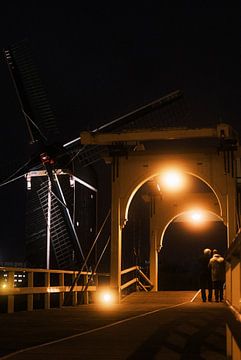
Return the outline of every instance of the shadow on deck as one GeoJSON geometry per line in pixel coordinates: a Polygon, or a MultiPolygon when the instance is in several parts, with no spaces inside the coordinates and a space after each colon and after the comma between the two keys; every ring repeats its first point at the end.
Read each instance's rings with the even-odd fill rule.
{"type": "Polygon", "coordinates": [[[101,308],[97,305],[84,305],[59,309],[43,310],[0,315],[1,326],[3,330],[0,339],[0,354],[3,359],[11,358],[17,360],[24,359],[77,359],[81,358],[90,359],[185,359],[236,359],[235,355],[240,354],[241,324],[235,318],[229,307],[224,303],[202,303],[199,295],[191,302],[196,292],[190,291],[179,292],[168,291],[147,293],[141,292],[134,293],[123,299],[121,304],[101,308]]]}

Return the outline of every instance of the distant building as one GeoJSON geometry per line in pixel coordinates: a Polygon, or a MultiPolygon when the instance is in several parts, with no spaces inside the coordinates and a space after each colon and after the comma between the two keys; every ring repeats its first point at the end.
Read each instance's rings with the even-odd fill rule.
{"type": "MultiPolygon", "coordinates": [[[[14,274],[14,287],[19,287],[26,286],[27,284],[27,275],[25,271],[16,271],[14,274]]],[[[0,288],[4,288],[8,286],[8,271],[6,270],[1,270],[0,273],[0,288]]],[[[13,266],[14,264],[10,265],[13,266]]]]}

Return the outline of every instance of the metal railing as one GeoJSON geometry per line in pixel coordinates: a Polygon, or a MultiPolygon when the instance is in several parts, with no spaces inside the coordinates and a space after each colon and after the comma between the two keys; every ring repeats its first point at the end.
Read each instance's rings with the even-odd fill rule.
{"type": "Polygon", "coordinates": [[[139,266],[134,266],[127,269],[122,270],[121,272],[122,282],[121,287],[121,291],[128,289],[130,289],[134,284],[135,288],[135,289],[131,291],[142,290],[147,292],[149,291],[153,288],[153,284],[141,269],[139,266]],[[128,278],[126,282],[123,278],[123,275],[130,274],[132,273],[132,279],[128,278]]]}
{"type": "MultiPolygon", "coordinates": [[[[21,302],[21,309],[24,310],[31,311],[39,308],[48,309],[52,307],[63,307],[65,296],[69,294],[73,282],[78,272],[79,271],[58,270],[34,269],[30,268],[0,267],[0,312],[14,313],[21,302]]],[[[80,275],[79,280],[75,285],[71,292],[71,298],[70,305],[74,306],[80,304],[78,303],[89,304],[91,293],[95,292],[98,285],[98,275],[83,271],[80,275]],[[87,292],[85,284],[89,282],[91,276],[92,280],[88,287],[87,292]]]]}

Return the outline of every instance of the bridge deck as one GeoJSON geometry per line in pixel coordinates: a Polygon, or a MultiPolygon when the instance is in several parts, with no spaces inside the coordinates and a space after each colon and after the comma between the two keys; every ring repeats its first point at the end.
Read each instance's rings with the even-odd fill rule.
{"type": "Polygon", "coordinates": [[[121,304],[102,308],[95,305],[84,305],[60,309],[42,310],[0,315],[1,326],[0,347],[0,353],[1,359],[29,360],[70,359],[149,359],[226,359],[226,325],[233,329],[236,340],[241,339],[241,325],[235,319],[228,307],[222,303],[201,303],[199,295],[194,301],[190,302],[196,292],[184,291],[184,292],[135,293],[124,299],[121,304]]]}

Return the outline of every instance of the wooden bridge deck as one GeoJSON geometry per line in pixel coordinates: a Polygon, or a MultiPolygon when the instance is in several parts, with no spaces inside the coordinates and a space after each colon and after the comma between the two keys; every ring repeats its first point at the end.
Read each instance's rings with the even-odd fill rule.
{"type": "Polygon", "coordinates": [[[227,305],[223,303],[202,303],[199,296],[192,302],[195,292],[185,291],[177,292],[135,293],[127,297],[119,304],[102,308],[96,305],[84,305],[59,309],[43,310],[0,315],[1,326],[0,347],[0,353],[1,359],[30,360],[47,359],[96,359],[184,359],[227,359],[226,348],[226,328],[233,328],[236,343],[241,347],[241,324],[236,320],[227,305]]]}

